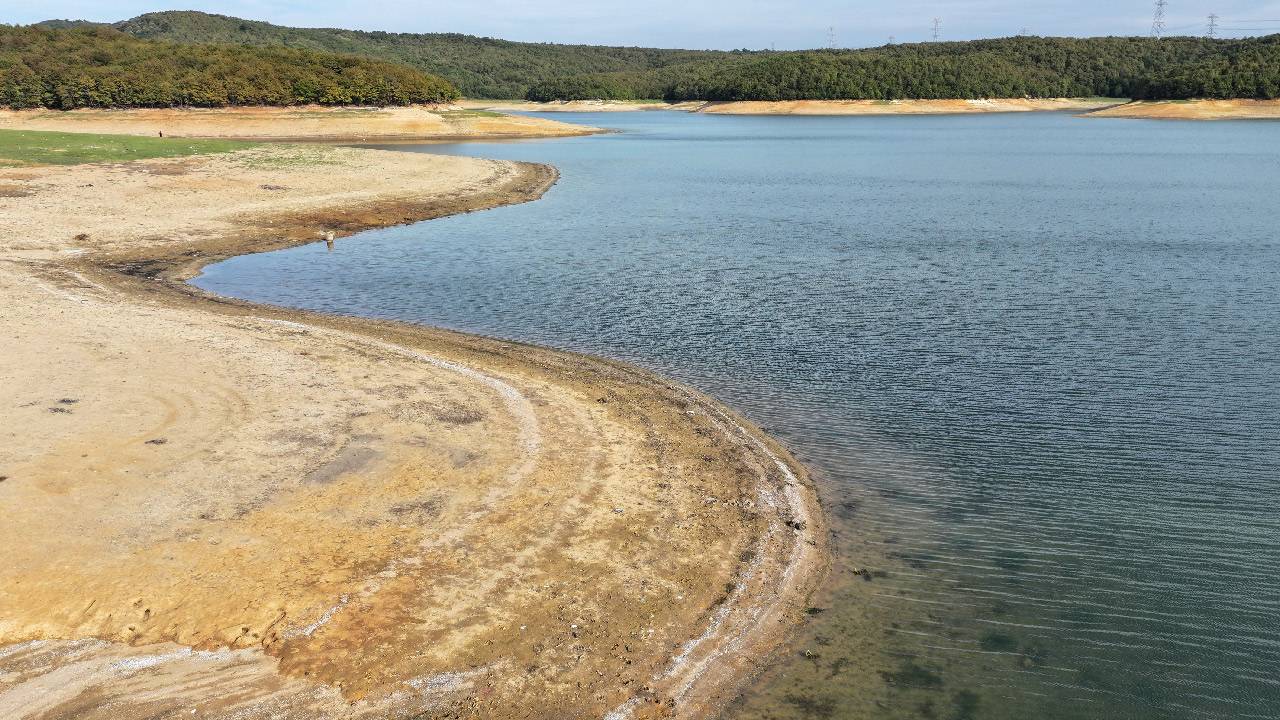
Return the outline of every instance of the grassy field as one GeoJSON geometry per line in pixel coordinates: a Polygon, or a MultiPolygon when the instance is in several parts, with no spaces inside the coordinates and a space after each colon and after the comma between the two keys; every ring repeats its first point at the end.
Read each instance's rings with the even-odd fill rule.
{"type": "Polygon", "coordinates": [[[255,143],[221,140],[200,140],[180,138],[169,138],[14,130],[0,130],[0,166],[46,165],[51,164],[63,165],[104,162],[121,162],[152,158],[176,157],[232,151],[252,147],[255,143]]]}

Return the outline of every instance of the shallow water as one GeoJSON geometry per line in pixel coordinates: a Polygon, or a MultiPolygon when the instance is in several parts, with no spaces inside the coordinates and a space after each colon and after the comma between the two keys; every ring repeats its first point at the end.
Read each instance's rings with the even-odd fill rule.
{"type": "Polygon", "coordinates": [[[323,244],[234,259],[210,268],[195,284],[223,294],[326,311],[404,319],[614,356],[667,373],[721,398],[779,437],[818,473],[837,533],[837,570],[813,610],[798,653],[781,661],[730,713],[738,717],[1069,718],[1280,718],[1280,339],[1280,124],[1111,121],[1052,114],[873,118],[717,117],[664,112],[555,117],[620,128],[621,134],[540,142],[424,146],[410,149],[554,163],[563,180],[540,202],[364,234],[327,254],[323,244]]]}

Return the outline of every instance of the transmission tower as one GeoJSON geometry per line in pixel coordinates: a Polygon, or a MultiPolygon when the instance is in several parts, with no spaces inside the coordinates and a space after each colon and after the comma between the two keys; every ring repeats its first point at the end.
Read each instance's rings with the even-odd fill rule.
{"type": "Polygon", "coordinates": [[[829,26],[827,30],[827,46],[831,49],[835,49],[836,45],[836,35],[835,31],[834,26],[829,26]]]}
{"type": "Polygon", "coordinates": [[[1151,29],[1151,36],[1159,40],[1163,35],[1166,28],[1166,11],[1168,0],[1156,0],[1154,14],[1151,29]]]}
{"type": "Polygon", "coordinates": [[[932,38],[934,42],[939,41],[941,36],[941,19],[935,17],[933,20],[932,38]]]}
{"type": "Polygon", "coordinates": [[[896,36],[892,35],[890,35],[888,41],[888,45],[892,45],[896,44],[896,36]]]}
{"type": "Polygon", "coordinates": [[[1211,14],[1208,16],[1207,37],[1211,39],[1216,38],[1216,36],[1218,25],[1218,21],[1221,17],[1216,14],[1211,14]]]}

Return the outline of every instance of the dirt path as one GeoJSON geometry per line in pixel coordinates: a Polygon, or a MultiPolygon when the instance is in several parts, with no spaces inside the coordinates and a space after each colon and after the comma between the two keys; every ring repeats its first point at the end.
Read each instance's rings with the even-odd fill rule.
{"type": "Polygon", "coordinates": [[[415,326],[284,310],[208,296],[181,282],[213,259],[314,240],[323,232],[350,232],[534,199],[555,180],[546,166],[321,146],[275,146],[222,155],[126,164],[0,170],[1,197],[0,322],[9,348],[0,361],[0,508],[7,518],[0,531],[0,717],[139,719],[178,712],[209,718],[402,718],[439,715],[494,718],[704,717],[715,712],[789,635],[825,565],[825,533],[809,479],[784,450],[721,406],[689,390],[620,363],[415,326]]]}

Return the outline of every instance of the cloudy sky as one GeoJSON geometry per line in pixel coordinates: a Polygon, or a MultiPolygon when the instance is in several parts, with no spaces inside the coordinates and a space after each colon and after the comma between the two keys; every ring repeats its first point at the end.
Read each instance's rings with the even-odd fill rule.
{"type": "MultiPolygon", "coordinates": [[[[790,49],[826,46],[830,26],[840,47],[883,45],[891,35],[900,43],[929,39],[933,17],[941,18],[943,39],[1007,36],[1023,31],[1044,35],[1144,35],[1149,32],[1155,0],[429,0],[122,0],[0,0],[0,22],[24,24],[54,17],[113,21],[160,9],[196,9],[288,25],[416,32],[458,32],[516,40],[700,48],[765,48],[790,49]]],[[[1280,32],[1280,0],[1169,0],[1168,27],[1178,34],[1204,34],[1208,14],[1219,14],[1226,36],[1280,32]]]]}

